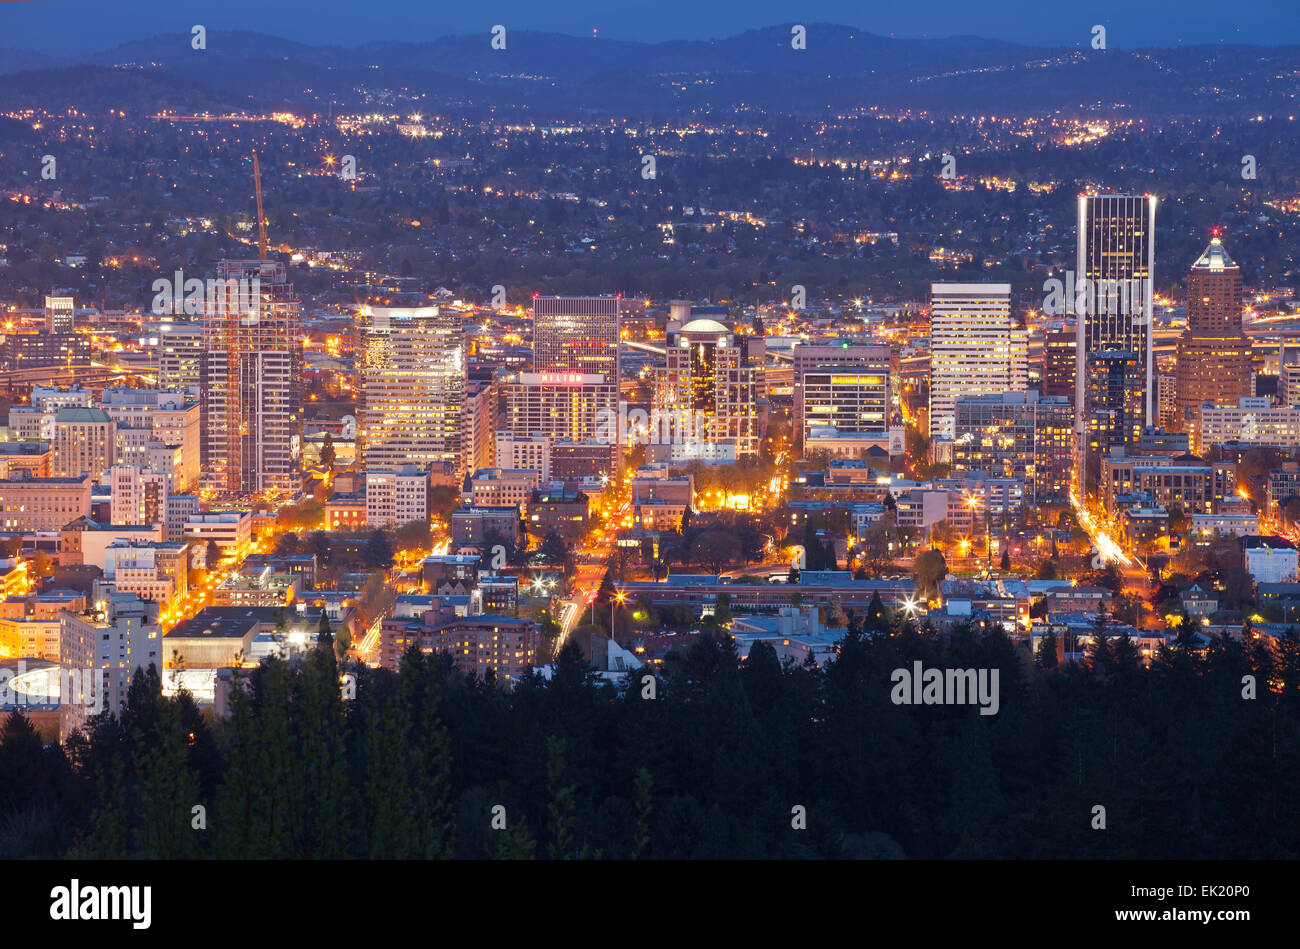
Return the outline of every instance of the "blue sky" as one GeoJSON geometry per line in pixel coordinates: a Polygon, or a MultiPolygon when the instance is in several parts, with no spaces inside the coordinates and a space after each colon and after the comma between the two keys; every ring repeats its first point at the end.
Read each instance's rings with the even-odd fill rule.
{"type": "Polygon", "coordinates": [[[453,4],[432,0],[99,0],[0,0],[0,47],[38,49],[49,53],[93,51],[162,33],[186,32],[196,22],[211,30],[248,29],[304,42],[346,45],[394,39],[420,40],[455,33],[487,32],[496,22],[513,29],[535,29],[589,36],[594,27],[602,36],[648,40],[712,38],[783,22],[839,22],[883,35],[904,37],[977,35],[1042,46],[1074,46],[1085,41],[1092,24],[1105,23],[1111,48],[1228,42],[1259,44],[1300,43],[1300,3],[1295,0],[1254,0],[1224,4],[1223,0],[1090,0],[1086,3],[1057,0],[923,0],[913,3],[860,0],[637,0],[475,0],[453,4]]]}

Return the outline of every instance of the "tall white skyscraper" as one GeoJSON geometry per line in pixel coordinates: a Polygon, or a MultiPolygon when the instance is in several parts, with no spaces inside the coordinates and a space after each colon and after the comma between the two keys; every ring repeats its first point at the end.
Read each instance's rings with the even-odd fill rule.
{"type": "Polygon", "coordinates": [[[461,461],[461,445],[467,366],[461,313],[442,307],[395,308],[374,306],[363,308],[362,347],[357,359],[363,399],[358,428],[359,455],[364,468],[369,471],[397,469],[409,465],[457,474],[461,461]]]}
{"type": "Polygon", "coordinates": [[[1135,397],[1144,414],[1143,425],[1156,424],[1152,330],[1154,273],[1154,222],[1156,197],[1148,195],[1083,194],[1078,197],[1077,253],[1073,302],[1076,315],[1076,430],[1080,451],[1085,444],[1084,429],[1090,411],[1085,398],[1088,387],[1088,359],[1105,350],[1131,351],[1138,359],[1142,392],[1135,397]]]}
{"type": "Polygon", "coordinates": [[[1009,283],[974,284],[936,283],[931,286],[930,315],[931,319],[930,436],[953,439],[955,430],[955,402],[958,397],[1026,390],[1028,381],[1027,334],[1011,317],[1009,283]]]}

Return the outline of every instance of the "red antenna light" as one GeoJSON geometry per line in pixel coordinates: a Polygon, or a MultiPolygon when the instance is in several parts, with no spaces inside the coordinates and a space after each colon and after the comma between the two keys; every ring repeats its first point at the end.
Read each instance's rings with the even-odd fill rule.
{"type": "Polygon", "coordinates": [[[1212,227],[1212,237],[1219,237],[1221,232],[1221,228],[1217,226],[1212,227]]]}

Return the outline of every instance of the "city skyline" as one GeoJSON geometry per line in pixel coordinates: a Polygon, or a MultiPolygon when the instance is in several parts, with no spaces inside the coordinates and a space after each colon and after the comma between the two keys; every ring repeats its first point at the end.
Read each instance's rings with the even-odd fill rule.
{"type": "MultiPolygon", "coordinates": [[[[443,873],[435,863],[549,860],[562,887],[576,861],[890,860],[882,919],[925,906],[969,925],[1065,864],[1072,925],[1262,918],[1238,864],[1300,857],[1300,813],[1286,789],[1300,768],[1300,53],[1280,2],[1236,12],[1199,0],[1052,10],[1009,2],[870,10],[831,0],[805,6],[486,5],[125,3],[119,13],[56,1],[0,4],[0,851],[18,867],[17,916],[143,923],[169,935],[231,916],[205,875],[242,860],[255,887],[269,861],[312,861],[239,917],[255,925],[309,903],[344,859],[443,873]],[[987,868],[948,897],[907,874],[950,860],[987,868]],[[1087,887],[1103,859],[1113,880],[1087,887]],[[114,888],[122,866],[141,890],[114,888]]],[[[1060,926],[1060,901],[1029,899],[1034,926],[1060,926]]],[[[339,908],[366,908],[375,887],[343,887],[339,908]]]]}

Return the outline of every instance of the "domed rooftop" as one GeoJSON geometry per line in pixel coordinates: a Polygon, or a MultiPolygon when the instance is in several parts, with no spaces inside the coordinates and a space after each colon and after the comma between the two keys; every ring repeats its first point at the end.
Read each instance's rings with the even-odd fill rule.
{"type": "Polygon", "coordinates": [[[681,326],[678,332],[685,334],[695,334],[716,335],[720,333],[729,333],[730,331],[726,326],[715,320],[707,318],[697,318],[689,321],[681,326]]]}
{"type": "Polygon", "coordinates": [[[1207,270],[1215,272],[1236,268],[1236,264],[1227,253],[1219,239],[1216,235],[1203,253],[1192,266],[1192,270],[1207,270]]]}

